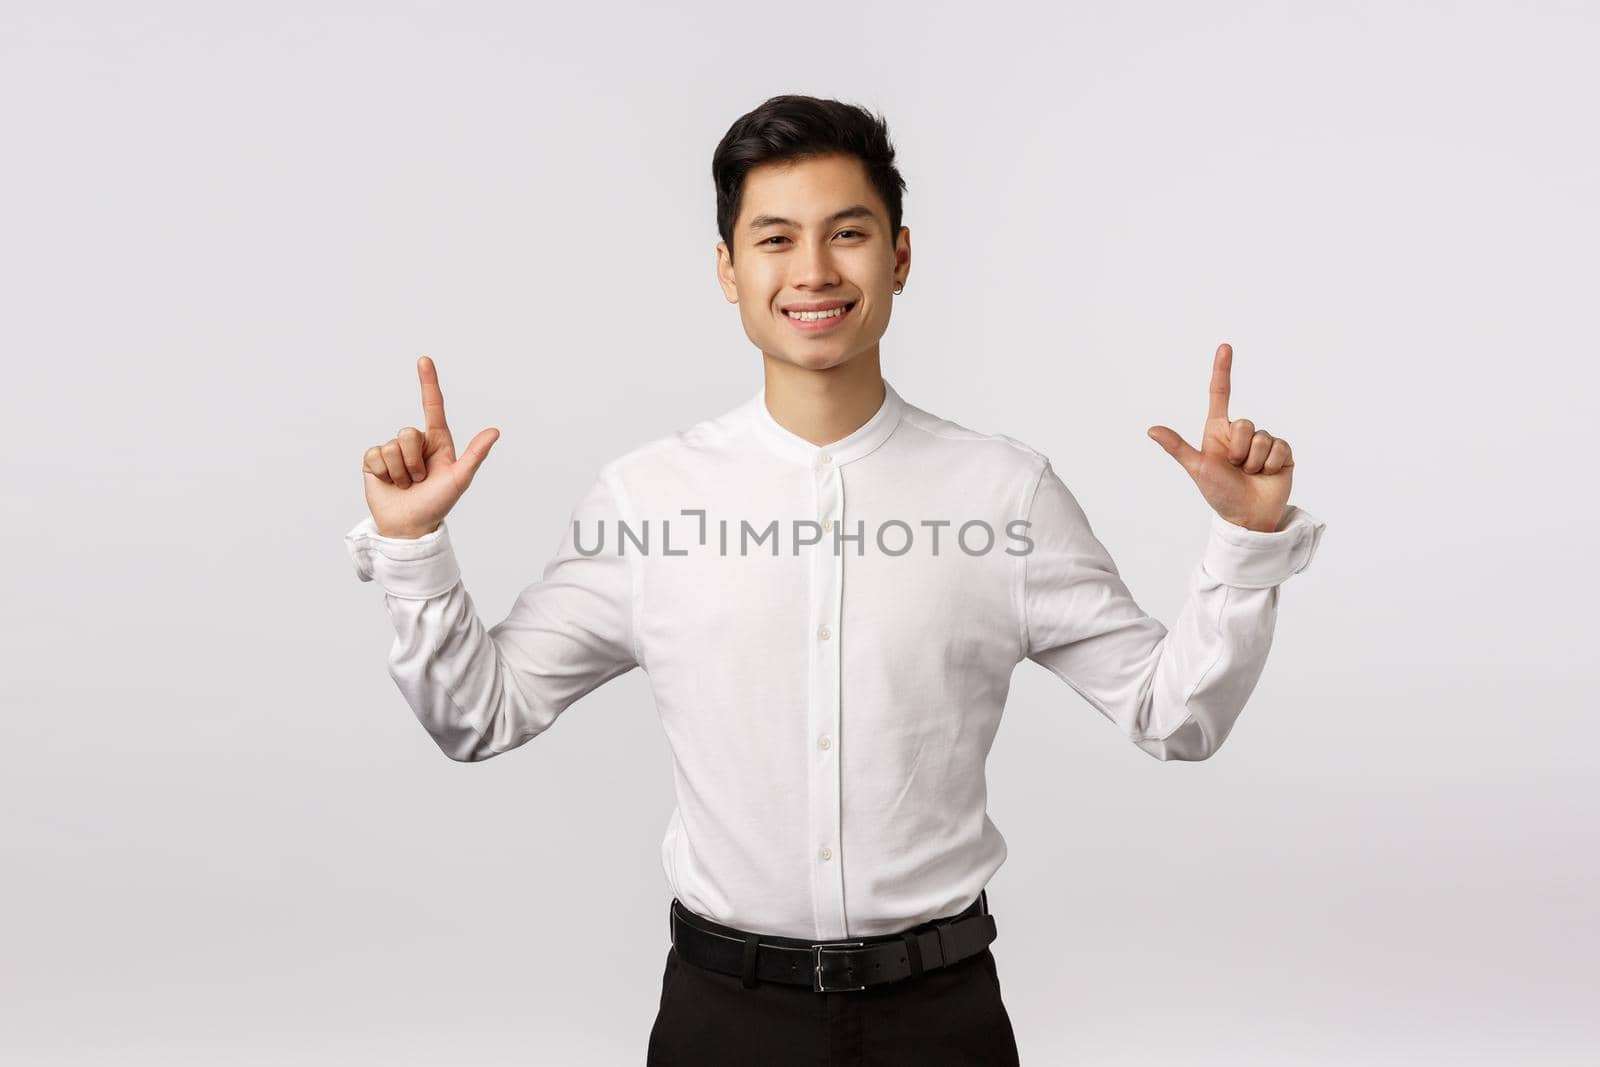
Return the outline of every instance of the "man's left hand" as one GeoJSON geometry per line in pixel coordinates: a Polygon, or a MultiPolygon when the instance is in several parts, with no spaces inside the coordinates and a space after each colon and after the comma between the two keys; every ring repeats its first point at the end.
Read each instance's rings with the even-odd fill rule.
{"type": "Polygon", "coordinates": [[[1294,462],[1288,441],[1257,429],[1250,419],[1229,420],[1228,407],[1231,385],[1232,346],[1223,342],[1215,352],[1208,408],[1200,449],[1193,448],[1175,431],[1163,425],[1151,426],[1146,433],[1182,465],[1213,510],[1227,521],[1255,531],[1276,532],[1290,495],[1294,462]]]}

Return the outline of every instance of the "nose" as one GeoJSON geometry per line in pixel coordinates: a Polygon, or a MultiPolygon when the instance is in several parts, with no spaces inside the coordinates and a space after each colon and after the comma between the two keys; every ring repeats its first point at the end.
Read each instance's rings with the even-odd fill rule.
{"type": "Polygon", "coordinates": [[[840,279],[837,271],[832,263],[831,252],[827,244],[811,242],[805,245],[793,260],[795,271],[793,282],[796,288],[826,290],[837,286],[840,279]]]}

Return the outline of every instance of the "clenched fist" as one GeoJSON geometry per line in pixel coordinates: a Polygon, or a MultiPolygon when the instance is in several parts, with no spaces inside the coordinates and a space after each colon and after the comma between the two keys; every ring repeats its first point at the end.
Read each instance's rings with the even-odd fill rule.
{"type": "Polygon", "coordinates": [[[474,437],[458,460],[446,419],[442,394],[432,359],[424,354],[417,363],[426,429],[404,428],[389,442],[369,448],[364,455],[363,476],[367,504],[379,535],[398,538],[416,538],[434,532],[470,484],[498,435],[498,429],[487,428],[474,437]]]}

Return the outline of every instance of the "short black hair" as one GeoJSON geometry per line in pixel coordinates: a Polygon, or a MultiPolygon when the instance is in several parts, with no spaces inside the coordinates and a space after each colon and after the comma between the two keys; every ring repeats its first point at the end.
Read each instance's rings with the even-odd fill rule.
{"type": "Polygon", "coordinates": [[[740,211],[745,176],[753,167],[770,162],[800,160],[835,154],[849,155],[859,159],[888,210],[891,245],[901,229],[903,192],[907,186],[894,163],[895,153],[883,118],[858,105],[798,94],[775,95],[735,121],[718,144],[711,165],[716,192],[717,227],[733,258],[733,227],[740,211]]]}

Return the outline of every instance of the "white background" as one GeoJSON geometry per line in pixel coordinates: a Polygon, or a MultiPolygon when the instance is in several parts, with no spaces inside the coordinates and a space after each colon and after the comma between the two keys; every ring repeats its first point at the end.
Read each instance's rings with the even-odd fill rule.
{"type": "Polygon", "coordinates": [[[1050,454],[1147,611],[1171,623],[1205,540],[1209,508],[1145,428],[1162,421],[1197,441],[1214,346],[1235,345],[1233,411],[1295,446],[1294,501],[1329,522],[1316,562],[1283,588],[1275,650],[1238,728],[1210,762],[1154,762],[1045,671],[1023,663],[989,767],[991,808],[1011,855],[990,886],[1002,986],[1026,1064],[1539,1064],[1595,1062],[1597,925],[1595,621],[1597,105],[1600,16],[1585,3],[632,5],[88,5],[0,3],[0,342],[4,355],[4,715],[0,725],[0,1059],[16,1064],[626,1064],[642,1062],[669,940],[659,844],[672,804],[669,759],[642,671],[608,683],[531,744],[484,765],[451,764],[426,737],[385,672],[391,632],[377,586],[357,582],[341,538],[363,515],[360,455],[421,418],[414,359],[435,357],[458,441],[494,424],[502,437],[450,524],[484,623],[497,622],[555,549],[571,507],[604,460],[737,404],[760,387],[760,359],[715,285],[712,150],[730,122],[771,95],[792,90],[862,103],[888,118],[906,180],[914,266],[883,344],[883,373],[912,404],[1050,454]]]}

